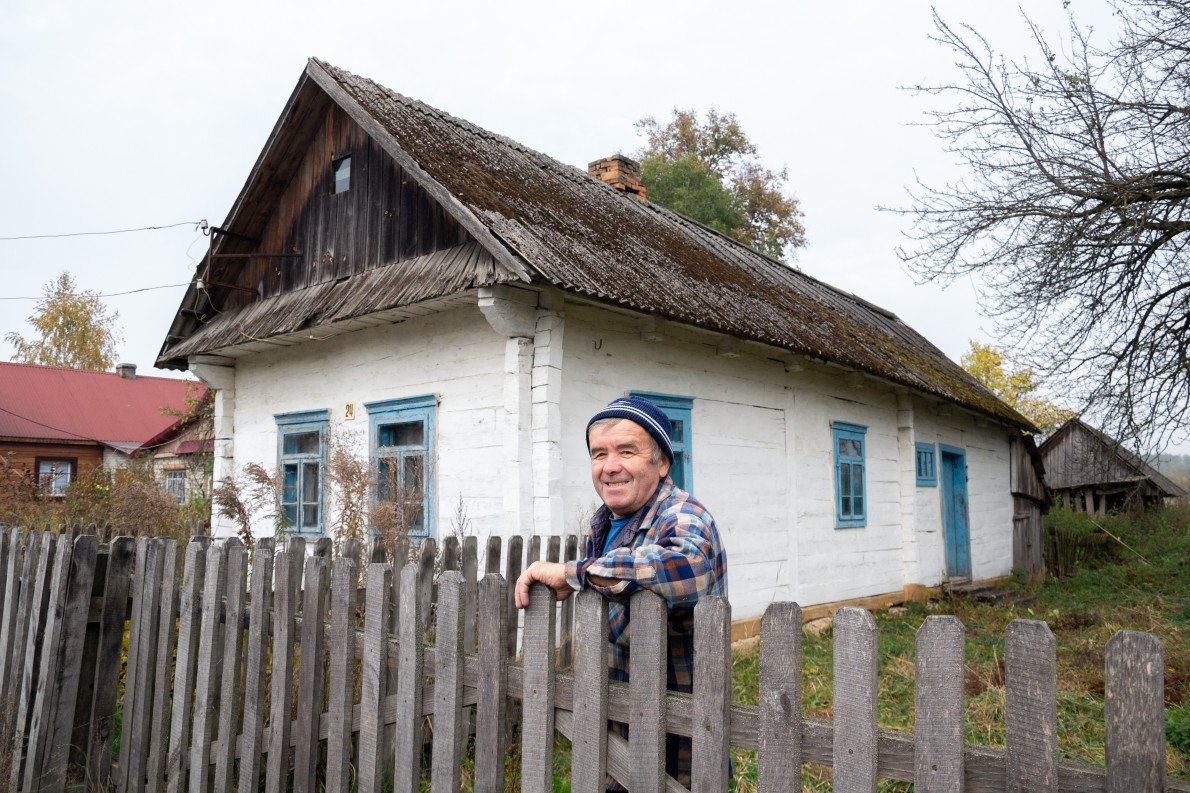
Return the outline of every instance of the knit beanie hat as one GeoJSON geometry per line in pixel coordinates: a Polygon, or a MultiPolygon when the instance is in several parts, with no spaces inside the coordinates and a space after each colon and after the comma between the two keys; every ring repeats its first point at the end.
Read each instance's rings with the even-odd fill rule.
{"type": "Polygon", "coordinates": [[[630,420],[642,427],[654,440],[673,465],[674,455],[670,438],[671,422],[658,406],[648,399],[637,396],[627,396],[614,400],[598,412],[589,420],[586,430],[588,450],[590,448],[589,433],[592,424],[605,418],[618,418],[630,420]]]}

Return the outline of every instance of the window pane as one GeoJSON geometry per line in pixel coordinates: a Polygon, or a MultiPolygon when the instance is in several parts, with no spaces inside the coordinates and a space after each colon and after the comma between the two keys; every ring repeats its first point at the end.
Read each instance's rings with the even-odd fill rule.
{"type": "Polygon", "coordinates": [[[403,475],[401,483],[406,492],[406,497],[420,497],[424,475],[424,457],[419,454],[409,454],[403,458],[402,471],[403,475]]]}
{"type": "Polygon", "coordinates": [[[858,457],[862,456],[862,447],[860,441],[853,439],[840,437],[838,440],[838,452],[839,456],[858,457]]]}
{"type": "Polygon", "coordinates": [[[681,441],[684,436],[684,421],[681,419],[671,419],[671,424],[672,428],[671,435],[672,440],[677,441],[681,441]]]}
{"type": "Polygon", "coordinates": [[[840,516],[844,518],[848,518],[852,517],[852,501],[850,495],[841,495],[840,500],[840,516]]]}
{"type": "Polygon", "coordinates": [[[669,474],[678,488],[685,489],[684,474],[684,469],[685,451],[675,450],[674,455],[674,463],[669,474]]]}
{"type": "Polygon", "coordinates": [[[303,503],[316,503],[319,499],[319,463],[305,463],[303,466],[302,499],[303,503]]]}
{"type": "Polygon", "coordinates": [[[864,500],[862,496],[855,496],[853,500],[853,506],[854,510],[852,514],[855,517],[860,517],[864,516],[864,500]]]}
{"type": "Polygon", "coordinates": [[[332,166],[333,170],[334,183],[333,192],[337,194],[347,191],[350,186],[351,160],[351,156],[345,156],[333,162],[332,166]]]}
{"type": "Polygon", "coordinates": [[[318,504],[302,505],[302,529],[316,529],[319,523],[318,516],[318,504]]]}
{"type": "Polygon", "coordinates": [[[398,424],[383,425],[379,429],[378,445],[383,447],[392,446],[409,446],[420,447],[424,446],[424,426],[422,422],[406,422],[398,424]]]}
{"type": "Polygon", "coordinates": [[[409,521],[408,519],[408,528],[410,532],[421,533],[425,531],[424,522],[424,511],[422,506],[419,504],[412,507],[408,510],[409,521]]]}
{"type": "MultiPolygon", "coordinates": [[[[857,499],[862,500],[864,481],[864,470],[862,465],[852,463],[851,467],[852,471],[851,476],[851,494],[857,499]]],[[[862,511],[857,508],[857,512],[862,511]]]]}
{"type": "Polygon", "coordinates": [[[283,468],[282,497],[281,498],[282,503],[287,505],[296,503],[297,499],[297,464],[285,464],[283,468]]]}
{"type": "Polygon", "coordinates": [[[319,432],[302,432],[286,434],[283,441],[283,454],[319,454],[319,432]]]}
{"type": "Polygon", "coordinates": [[[845,497],[850,495],[852,491],[851,482],[851,465],[842,462],[839,467],[839,491],[841,495],[845,497]]]}
{"type": "Polygon", "coordinates": [[[282,510],[283,522],[286,527],[294,527],[296,524],[296,517],[297,509],[296,504],[285,504],[282,510]]]}
{"type": "Polygon", "coordinates": [[[396,471],[393,458],[378,458],[378,478],[377,487],[378,491],[377,496],[379,500],[391,500],[397,488],[396,471]]]}

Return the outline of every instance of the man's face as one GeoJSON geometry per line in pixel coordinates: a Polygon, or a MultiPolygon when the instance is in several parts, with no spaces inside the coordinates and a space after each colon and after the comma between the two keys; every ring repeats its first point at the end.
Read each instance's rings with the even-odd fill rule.
{"type": "Polygon", "coordinates": [[[660,482],[668,473],[670,466],[668,459],[662,455],[660,462],[652,462],[654,445],[652,439],[642,427],[629,420],[621,420],[613,424],[594,426],[589,433],[589,442],[593,484],[600,498],[617,519],[634,513],[648,502],[660,482]]]}

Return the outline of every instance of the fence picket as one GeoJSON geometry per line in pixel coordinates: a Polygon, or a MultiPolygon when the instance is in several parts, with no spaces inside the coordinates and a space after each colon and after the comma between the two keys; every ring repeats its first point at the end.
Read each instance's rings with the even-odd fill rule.
{"type": "Polygon", "coordinates": [[[509,617],[508,621],[505,648],[508,655],[513,657],[516,653],[516,642],[518,630],[518,622],[521,615],[514,605],[514,587],[522,571],[523,538],[519,536],[513,536],[508,541],[507,545],[505,582],[506,586],[506,612],[509,617]]]}
{"type": "Polygon", "coordinates": [[[571,598],[575,603],[573,694],[572,765],[572,790],[595,793],[605,789],[607,742],[608,672],[607,601],[594,589],[585,589],[571,598]]]}
{"type": "Polygon", "coordinates": [[[553,790],[552,769],[553,764],[555,671],[554,666],[555,627],[554,618],[556,595],[547,585],[537,583],[530,588],[528,606],[525,613],[523,677],[523,698],[521,764],[522,790],[531,793],[549,793],[553,790]]]}
{"type": "Polygon", "coordinates": [[[42,775],[45,769],[49,735],[53,725],[55,685],[62,661],[61,646],[64,631],[63,618],[67,586],[73,555],[73,543],[69,535],[63,534],[57,538],[57,546],[45,604],[45,620],[37,674],[36,690],[29,725],[26,755],[24,761],[24,790],[32,792],[38,791],[43,780],[42,775]]]}
{"type": "Polygon", "coordinates": [[[526,568],[536,561],[541,560],[541,555],[542,537],[539,535],[531,535],[528,540],[524,565],[526,568]]]}
{"type": "MultiPolygon", "coordinates": [[[[136,551],[130,590],[130,609],[123,695],[121,699],[121,725],[127,725],[128,730],[134,730],[135,711],[137,692],[137,680],[140,673],[140,641],[144,603],[144,581],[150,550],[150,537],[142,536],[135,540],[136,551]]],[[[133,741],[121,741],[115,776],[116,793],[127,793],[131,758],[129,752],[133,741]]]]}
{"type": "Polygon", "coordinates": [[[463,626],[465,602],[464,595],[465,579],[459,571],[447,570],[439,578],[435,639],[434,702],[434,735],[431,770],[431,790],[435,793],[453,793],[458,789],[463,749],[465,714],[462,708],[463,676],[463,626]]]}
{"type": "Polygon", "coordinates": [[[915,727],[914,790],[923,793],[962,793],[964,782],[964,625],[954,616],[930,615],[918,630],[916,638],[915,727]]]}
{"type": "Polygon", "coordinates": [[[254,550],[251,571],[249,617],[244,678],[243,718],[240,743],[240,757],[238,787],[239,793],[256,793],[259,787],[263,741],[265,683],[267,664],[267,646],[269,631],[269,616],[272,610],[273,565],[275,544],[272,538],[257,540],[254,550]]]}
{"type": "Polygon", "coordinates": [[[110,670],[119,668],[120,664],[134,547],[132,539],[128,537],[115,537],[109,545],[103,593],[103,606],[100,618],[98,643],[96,653],[91,711],[91,725],[87,739],[87,760],[85,776],[101,790],[106,789],[110,780],[112,759],[111,740],[114,730],[118,675],[111,674],[110,670]]]}
{"type": "MultiPolygon", "coordinates": [[[[0,606],[0,702],[8,702],[10,687],[7,682],[14,667],[14,654],[17,613],[20,597],[21,581],[21,563],[23,559],[24,544],[21,529],[15,527],[4,534],[5,550],[3,560],[4,583],[3,588],[3,602],[0,606]]],[[[8,729],[3,714],[0,714],[0,734],[8,734],[8,729]]]]}
{"type": "Polygon", "coordinates": [[[420,635],[424,638],[428,634],[429,624],[432,614],[435,562],[437,546],[433,538],[424,538],[420,545],[418,565],[418,581],[417,596],[419,600],[419,608],[418,612],[421,618],[420,635]]]}
{"type": "Polygon", "coordinates": [[[1044,621],[1016,619],[1009,624],[1005,638],[1006,676],[1005,711],[1006,745],[1006,790],[1010,793],[1051,793],[1057,790],[1056,673],[1056,646],[1054,636],[1044,621]]]}
{"type": "MultiPolygon", "coordinates": [[[[23,682],[23,667],[22,662],[28,650],[28,629],[34,594],[36,572],[39,568],[39,559],[42,552],[43,536],[40,532],[30,531],[25,535],[21,559],[19,599],[16,608],[12,634],[12,652],[11,661],[6,669],[3,693],[5,700],[12,701],[20,696],[23,682]]],[[[13,726],[15,729],[15,713],[13,717],[13,726]]]]}
{"type": "Polygon", "coordinates": [[[352,718],[354,687],[354,668],[356,591],[358,580],[355,560],[350,557],[343,557],[335,560],[332,570],[331,603],[330,665],[326,786],[327,793],[348,793],[352,758],[352,718]]]}
{"type": "MultiPolygon", "coordinates": [[[[138,551],[143,548],[144,554],[138,556],[137,563],[140,570],[138,578],[139,607],[136,611],[137,626],[137,652],[133,654],[130,640],[128,680],[134,681],[125,691],[123,714],[131,746],[142,747],[148,744],[150,733],[150,719],[155,678],[158,643],[156,629],[158,624],[164,563],[163,542],[157,538],[138,541],[138,551]]],[[[147,752],[129,750],[124,782],[127,793],[141,793],[145,786],[147,752]]]]}
{"type": "Polygon", "coordinates": [[[757,772],[757,793],[773,793],[790,790],[801,790],[802,738],[802,612],[796,603],[776,602],[769,605],[762,617],[759,652],[760,672],[760,688],[757,772]]]}
{"type": "Polygon", "coordinates": [[[61,638],[57,648],[53,648],[58,655],[56,675],[47,682],[49,696],[48,727],[39,791],[46,793],[61,793],[64,787],[75,718],[75,699],[78,691],[84,643],[87,631],[87,619],[98,554],[98,542],[95,536],[80,536],[74,541],[68,577],[65,587],[61,620],[61,638]]]}
{"type": "Polygon", "coordinates": [[[877,786],[877,634],[874,620],[866,609],[843,606],[834,615],[833,697],[835,720],[833,739],[834,776],[833,789],[839,793],[875,793],[877,786]]]}
{"type": "Polygon", "coordinates": [[[242,542],[234,537],[226,540],[224,546],[225,567],[224,632],[222,649],[217,729],[218,741],[215,751],[214,789],[218,791],[230,791],[234,789],[234,773],[239,731],[238,706],[241,694],[241,677],[243,666],[243,620],[247,572],[247,555],[242,542]]]}
{"type": "Polygon", "coordinates": [[[488,537],[484,558],[484,570],[485,574],[496,573],[500,573],[500,567],[502,540],[499,536],[493,535],[488,537]]]}
{"type": "Polygon", "coordinates": [[[442,563],[443,570],[460,570],[460,542],[457,536],[452,535],[445,538],[443,542],[442,563]]]}
{"type": "Polygon", "coordinates": [[[266,767],[265,793],[285,793],[288,782],[293,691],[293,658],[295,643],[295,618],[301,591],[301,579],[305,545],[291,540],[285,549],[275,555],[272,661],[270,683],[270,728],[266,767]]]}
{"type": "Polygon", "coordinates": [[[23,652],[24,658],[14,733],[14,756],[11,772],[9,789],[13,791],[22,790],[22,772],[28,756],[34,753],[33,745],[29,743],[31,723],[35,709],[35,699],[38,685],[47,606],[51,593],[51,580],[54,570],[55,555],[58,551],[56,537],[46,532],[42,536],[39,546],[36,571],[31,591],[23,652]]]}
{"type": "Polygon", "coordinates": [[[466,653],[475,653],[475,645],[477,604],[478,562],[477,538],[473,535],[464,538],[462,548],[461,570],[463,577],[463,638],[462,651],[466,653]]]}
{"type": "Polygon", "coordinates": [[[297,719],[295,727],[293,785],[295,793],[316,793],[317,787],[316,773],[319,754],[319,724],[323,699],[325,650],[325,615],[328,591],[328,558],[315,555],[308,558],[305,565],[300,642],[301,652],[298,668],[297,719]]]}
{"type": "Polygon", "coordinates": [[[479,611],[481,619],[478,628],[479,671],[476,716],[474,793],[502,793],[504,789],[504,762],[506,743],[507,666],[504,645],[508,618],[504,579],[496,571],[485,576],[479,585],[479,611]]]}
{"type": "MultiPolygon", "coordinates": [[[[401,587],[401,578],[402,572],[409,561],[409,537],[399,537],[394,542],[391,579],[389,636],[399,637],[399,630],[401,587]]],[[[391,694],[397,690],[398,666],[390,654],[386,652],[383,657],[387,676],[385,691],[391,694]]],[[[384,748],[387,756],[392,757],[395,750],[396,724],[386,724],[384,730],[384,748]]]]}
{"type": "Polygon", "coordinates": [[[192,537],[186,550],[183,578],[183,586],[179,601],[178,636],[174,677],[168,755],[166,759],[166,793],[181,793],[185,787],[185,781],[189,766],[190,726],[197,667],[208,545],[192,537]]]}
{"type": "Polygon", "coordinates": [[[701,793],[726,793],[729,779],[730,736],[729,719],[732,697],[731,670],[731,609],[726,600],[716,595],[700,598],[695,608],[695,657],[693,711],[696,722],[692,727],[692,790],[701,793]]]}
{"type": "Polygon", "coordinates": [[[161,593],[158,608],[156,664],[153,673],[153,701],[149,716],[148,731],[149,741],[145,771],[145,793],[159,793],[164,783],[165,763],[168,750],[168,714],[170,698],[169,684],[174,661],[175,637],[176,622],[178,615],[180,545],[176,539],[166,539],[162,547],[162,560],[161,593]]]}
{"type": "Polygon", "coordinates": [[[397,690],[397,716],[395,750],[394,793],[416,793],[419,789],[421,749],[423,658],[423,626],[420,570],[408,564],[401,573],[401,592],[399,632],[399,660],[397,690]]]}
{"type": "Polygon", "coordinates": [[[359,793],[380,793],[383,777],[386,744],[383,739],[385,722],[383,708],[387,691],[387,667],[389,628],[389,610],[391,598],[391,567],[381,562],[371,564],[368,568],[363,648],[361,666],[361,711],[359,749],[360,757],[358,779],[359,793]]]}
{"type": "Polygon", "coordinates": [[[87,764],[87,751],[89,736],[93,727],[92,710],[97,671],[96,662],[100,633],[99,613],[102,608],[102,601],[91,599],[101,594],[105,586],[108,556],[108,548],[100,544],[95,526],[91,524],[88,528],[88,535],[95,538],[96,550],[91,591],[86,594],[87,606],[83,629],[83,637],[78,660],[78,681],[74,697],[71,733],[68,737],[68,755],[67,762],[72,778],[79,776],[84,772],[87,764]]]}
{"type": "Polygon", "coordinates": [[[665,602],[651,591],[641,590],[632,595],[630,602],[632,639],[631,644],[633,666],[629,684],[630,699],[629,744],[632,771],[630,789],[636,793],[662,793],[665,789],[666,771],[665,767],[667,635],[667,612],[665,602]]]}
{"type": "Polygon", "coordinates": [[[227,580],[226,545],[214,544],[207,553],[201,614],[200,636],[196,669],[196,685],[190,750],[189,787],[190,791],[207,791],[211,776],[210,758],[218,714],[217,696],[223,646],[223,632],[221,628],[221,603],[227,580]]]}
{"type": "MultiPolygon", "coordinates": [[[[573,635],[576,600],[573,596],[562,602],[561,609],[561,633],[559,653],[559,666],[564,669],[571,667],[573,655],[573,635]]],[[[577,559],[578,547],[578,537],[573,534],[568,534],[565,538],[563,561],[566,562],[577,559]]]]}
{"type": "Polygon", "coordinates": [[[1165,790],[1164,655],[1161,640],[1150,634],[1121,630],[1107,642],[1105,664],[1106,680],[1105,703],[1107,793],[1159,793],[1165,790]]]}

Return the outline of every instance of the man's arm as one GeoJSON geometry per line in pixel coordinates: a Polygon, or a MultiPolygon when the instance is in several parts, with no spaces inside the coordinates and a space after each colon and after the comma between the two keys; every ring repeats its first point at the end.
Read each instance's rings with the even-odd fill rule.
{"type": "Polygon", "coordinates": [[[515,606],[519,609],[524,608],[528,605],[530,585],[536,582],[544,583],[552,588],[555,592],[559,601],[563,601],[575,591],[567,581],[565,564],[542,561],[535,561],[521,574],[516,583],[514,597],[515,606]]]}
{"type": "Polygon", "coordinates": [[[646,588],[665,598],[669,606],[691,605],[710,590],[723,571],[715,569],[718,562],[711,524],[698,513],[679,512],[661,517],[661,530],[654,542],[634,548],[620,548],[600,557],[565,564],[565,572],[570,588],[577,590],[589,585],[607,597],[624,598],[641,588],[646,588]]]}

